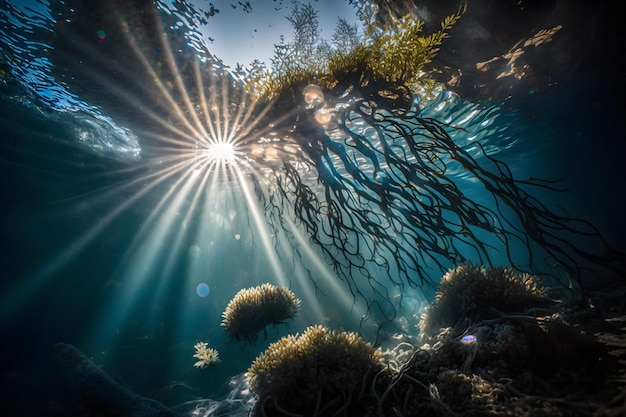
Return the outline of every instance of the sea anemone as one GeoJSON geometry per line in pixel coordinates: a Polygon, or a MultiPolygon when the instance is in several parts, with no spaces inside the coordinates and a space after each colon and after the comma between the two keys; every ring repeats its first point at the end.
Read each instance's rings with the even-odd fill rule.
{"type": "Polygon", "coordinates": [[[232,336],[236,340],[245,340],[252,344],[257,340],[258,333],[270,324],[281,324],[296,314],[300,306],[300,301],[289,289],[278,287],[268,283],[265,283],[259,286],[240,290],[228,304],[222,315],[223,319],[221,324],[232,336]]]}
{"type": "Polygon", "coordinates": [[[428,307],[420,322],[420,331],[424,334],[431,335],[443,327],[457,326],[460,320],[467,320],[473,323],[486,319],[492,318],[499,313],[520,313],[531,307],[549,306],[553,301],[545,296],[545,289],[534,276],[500,266],[491,268],[466,263],[450,270],[442,277],[439,290],[436,295],[435,301],[428,307]]]}
{"type": "Polygon", "coordinates": [[[374,348],[355,333],[342,331],[332,331],[321,325],[309,326],[301,335],[289,335],[270,345],[264,353],[257,357],[246,373],[246,378],[252,391],[259,396],[258,406],[262,415],[332,415],[332,411],[344,410],[352,413],[358,411],[353,407],[363,407],[370,392],[370,388],[375,376],[385,369],[382,351],[374,348]]]}

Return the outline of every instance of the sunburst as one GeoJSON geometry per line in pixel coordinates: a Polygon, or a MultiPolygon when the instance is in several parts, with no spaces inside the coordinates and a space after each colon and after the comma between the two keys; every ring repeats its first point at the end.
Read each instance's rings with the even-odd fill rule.
{"type": "MultiPolygon", "coordinates": [[[[307,311],[317,323],[323,321],[324,311],[315,300],[323,281],[334,295],[341,294],[341,303],[348,310],[353,300],[345,289],[339,288],[335,275],[310,246],[305,232],[286,215],[285,224],[292,236],[288,238],[266,221],[264,202],[286,155],[295,155],[297,145],[276,136],[272,124],[281,120],[267,120],[273,103],[260,104],[256,93],[248,90],[204,52],[176,44],[174,33],[162,23],[162,17],[155,6],[152,22],[158,35],[147,40],[143,31],[130,21],[119,20],[121,48],[127,53],[128,62],[111,63],[103,56],[102,66],[113,66],[111,73],[91,71],[94,83],[134,116],[127,118],[142,147],[141,161],[129,165],[104,187],[73,199],[72,203],[103,210],[97,221],[42,265],[38,265],[26,282],[2,308],[1,315],[7,317],[26,304],[36,291],[81,255],[82,251],[119,227],[128,227],[125,220],[129,212],[141,220],[127,235],[132,241],[117,243],[127,249],[117,260],[110,280],[116,283],[117,292],[108,299],[101,316],[93,326],[92,343],[111,347],[129,319],[149,305],[158,305],[170,299],[172,289],[193,295],[200,279],[211,287],[211,294],[235,292],[230,286],[251,285],[257,282],[237,282],[237,277],[214,276],[212,272],[226,270],[218,263],[240,258],[248,271],[263,271],[255,279],[293,288],[307,300],[307,311]],[[135,74],[132,86],[121,82],[115,75],[129,71],[128,65],[135,74]],[[311,266],[309,270],[294,262],[294,244],[311,266]],[[315,271],[317,283],[311,283],[311,270],[315,271]]],[[[194,303],[181,303],[175,312],[179,322],[170,324],[181,336],[189,329],[194,303]]],[[[162,322],[171,322],[171,318],[153,312],[143,315],[146,333],[158,333],[162,322]]],[[[91,45],[77,43],[75,47],[90,53],[91,45]]],[[[219,314],[215,314],[215,326],[219,329],[219,314]]],[[[286,112],[280,116],[289,119],[294,115],[286,112]]],[[[240,264],[229,268],[238,272],[240,264]]]]}

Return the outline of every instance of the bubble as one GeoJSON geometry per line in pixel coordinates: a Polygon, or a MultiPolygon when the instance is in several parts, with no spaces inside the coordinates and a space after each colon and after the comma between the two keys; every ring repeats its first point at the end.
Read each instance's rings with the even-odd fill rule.
{"type": "Polygon", "coordinates": [[[322,125],[325,125],[329,123],[332,119],[332,113],[328,110],[324,108],[316,111],[314,116],[316,121],[322,125]]]}
{"type": "Polygon", "coordinates": [[[310,84],[303,89],[303,93],[304,99],[307,104],[313,105],[317,105],[323,103],[324,99],[324,95],[320,87],[316,85],[310,84]]]}
{"type": "Polygon", "coordinates": [[[201,248],[197,245],[192,245],[188,250],[189,255],[193,257],[195,257],[199,256],[201,252],[201,248]]]}
{"type": "Polygon", "coordinates": [[[209,285],[203,282],[199,284],[198,284],[196,288],[196,293],[197,291],[198,296],[203,298],[209,295],[210,291],[209,285]]]}
{"type": "Polygon", "coordinates": [[[240,240],[241,237],[240,234],[235,234],[235,238],[236,240],[240,240]]]}
{"type": "Polygon", "coordinates": [[[465,345],[470,345],[476,342],[476,340],[477,340],[475,336],[471,334],[469,334],[464,336],[460,339],[460,343],[464,344],[465,345]]]}

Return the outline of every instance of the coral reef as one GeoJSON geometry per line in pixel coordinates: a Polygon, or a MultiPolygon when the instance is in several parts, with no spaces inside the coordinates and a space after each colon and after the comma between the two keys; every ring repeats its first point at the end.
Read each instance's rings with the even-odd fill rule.
{"type": "Polygon", "coordinates": [[[500,313],[512,313],[524,311],[531,306],[538,306],[547,307],[555,303],[545,296],[546,290],[536,277],[507,268],[501,266],[490,268],[475,265],[469,262],[451,269],[442,277],[439,290],[434,301],[422,316],[419,326],[422,333],[433,335],[441,328],[459,325],[462,320],[465,324],[490,318],[500,313]]]}
{"type": "MultiPolygon", "coordinates": [[[[393,393],[396,403],[386,406],[394,408],[402,404],[402,416],[430,415],[475,416],[479,415],[546,416],[574,416],[615,415],[617,408],[609,402],[619,402],[620,385],[625,385],[615,377],[623,373],[623,363],[619,364],[619,357],[604,339],[608,335],[624,344],[624,337],[619,325],[584,305],[569,305],[565,303],[556,306],[552,311],[531,306],[521,314],[503,314],[496,318],[478,321],[469,327],[463,326],[447,327],[427,340],[405,367],[409,369],[402,381],[394,387],[393,393]],[[476,338],[473,343],[461,344],[461,336],[471,334],[476,338]],[[422,387],[420,395],[408,395],[415,386],[422,387]]],[[[624,317],[618,320],[623,326],[624,317]]]]}
{"type": "MultiPolygon", "coordinates": [[[[602,293],[556,301],[544,297],[552,288],[541,286],[535,279],[504,268],[486,268],[467,264],[451,270],[442,279],[442,291],[427,314],[441,314],[441,293],[464,293],[456,305],[468,319],[450,319],[451,325],[417,336],[406,335],[392,350],[383,351],[366,342],[356,333],[330,329],[320,325],[308,327],[301,335],[289,335],[272,344],[251,364],[234,396],[222,401],[200,400],[169,408],[158,402],[137,395],[118,383],[71,345],[56,344],[59,365],[71,387],[86,401],[81,407],[103,409],[115,415],[187,416],[201,412],[260,417],[353,417],[416,417],[420,416],[445,417],[509,416],[520,417],[616,417],[624,414],[626,386],[626,319],[619,301],[611,303],[602,293]],[[497,309],[487,309],[488,303],[496,303],[497,309]],[[472,290],[472,285],[483,290],[472,290]]],[[[242,292],[248,294],[277,288],[267,285],[242,292]]],[[[202,341],[195,349],[210,351],[202,341]]]]}
{"type": "Polygon", "coordinates": [[[365,407],[370,403],[370,387],[373,381],[385,379],[379,375],[387,371],[382,361],[382,352],[362,340],[357,334],[343,331],[331,331],[326,327],[318,325],[309,327],[300,335],[285,337],[273,344],[253,362],[246,375],[247,380],[251,388],[259,397],[257,415],[270,416],[298,415],[307,416],[340,415],[357,415],[363,412],[365,407]]]}
{"type": "Polygon", "coordinates": [[[541,285],[536,278],[501,267],[489,268],[468,264],[450,270],[442,279],[440,291],[419,324],[424,332],[414,346],[404,343],[385,355],[391,374],[391,381],[380,396],[376,415],[433,416],[598,416],[621,415],[623,407],[625,349],[624,324],[626,319],[618,309],[598,308],[590,298],[574,297],[566,301],[554,301],[544,295],[553,289],[541,285]]]}
{"type": "Polygon", "coordinates": [[[252,344],[257,340],[259,332],[270,324],[281,324],[296,314],[300,306],[300,301],[290,290],[272,285],[267,282],[259,286],[243,289],[238,292],[228,304],[223,314],[222,326],[230,333],[235,340],[245,340],[252,344]]]}
{"type": "Polygon", "coordinates": [[[329,330],[321,326],[310,327],[302,336],[288,336],[273,344],[249,368],[246,378],[251,389],[258,397],[254,416],[391,416],[414,417],[427,415],[436,417],[513,416],[561,417],[565,416],[604,417],[623,415],[626,386],[626,338],[624,334],[626,319],[622,309],[612,307],[599,298],[572,297],[566,301],[551,300],[544,295],[554,289],[540,285],[537,278],[502,267],[489,268],[466,264],[449,271],[442,279],[440,292],[420,324],[429,332],[418,337],[407,335],[392,350],[375,349],[354,334],[329,330]]]}

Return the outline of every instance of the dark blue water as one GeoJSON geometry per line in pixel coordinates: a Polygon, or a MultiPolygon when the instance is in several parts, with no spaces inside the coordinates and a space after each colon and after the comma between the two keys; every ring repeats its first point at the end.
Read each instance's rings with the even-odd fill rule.
{"type": "MultiPolygon", "coordinates": [[[[134,96],[133,73],[123,74],[119,85],[110,85],[111,77],[100,85],[80,85],[85,68],[61,68],[52,64],[84,66],[65,56],[73,47],[54,43],[62,14],[71,15],[62,3],[50,8],[40,3],[1,2],[0,31],[0,240],[0,415],[64,415],[72,396],[63,386],[52,346],[62,341],[76,346],[124,387],[169,405],[200,398],[222,399],[232,390],[227,381],[245,371],[253,359],[271,342],[321,320],[334,328],[358,330],[363,306],[354,307],[346,286],[329,266],[317,266],[289,255],[276,257],[287,280],[274,276],[272,259],[262,241],[263,232],[244,208],[245,195],[239,187],[226,184],[212,190],[199,207],[188,197],[178,202],[167,193],[177,188],[176,177],[154,182],[158,161],[150,156],[154,136],[144,134],[146,125],[155,125],[123,92],[129,92],[140,101],[149,98],[145,90],[134,96]],[[264,282],[291,285],[303,302],[303,310],[287,324],[272,328],[253,347],[232,341],[220,326],[221,314],[231,297],[240,289],[264,282]],[[309,284],[297,284],[297,276],[306,276],[300,263],[313,270],[315,278],[328,274],[348,297],[315,296],[309,284]],[[194,369],[193,344],[206,340],[220,352],[221,364],[205,369],[194,369]],[[209,283],[210,295],[201,298],[195,291],[199,282],[209,283]],[[194,256],[194,244],[201,250],[194,256]]],[[[564,192],[541,194],[542,201],[558,213],[591,221],[614,248],[625,248],[625,209],[626,147],[622,90],[616,80],[584,67],[563,82],[504,101],[472,101],[452,94],[441,109],[429,109],[439,118],[458,124],[462,120],[468,131],[455,134],[455,141],[471,150],[471,140],[481,141],[492,155],[508,164],[514,177],[563,178],[564,192]]],[[[435,289],[408,290],[398,326],[412,334],[424,300],[432,299],[435,289]]],[[[118,51],[110,51],[116,33],[103,42],[94,41],[79,55],[110,54],[119,59],[118,51]]],[[[469,183],[463,193],[480,202],[484,190],[469,183]]],[[[599,289],[613,284],[600,276],[588,284],[599,289]]],[[[363,335],[375,334],[366,323],[363,335]]]]}

